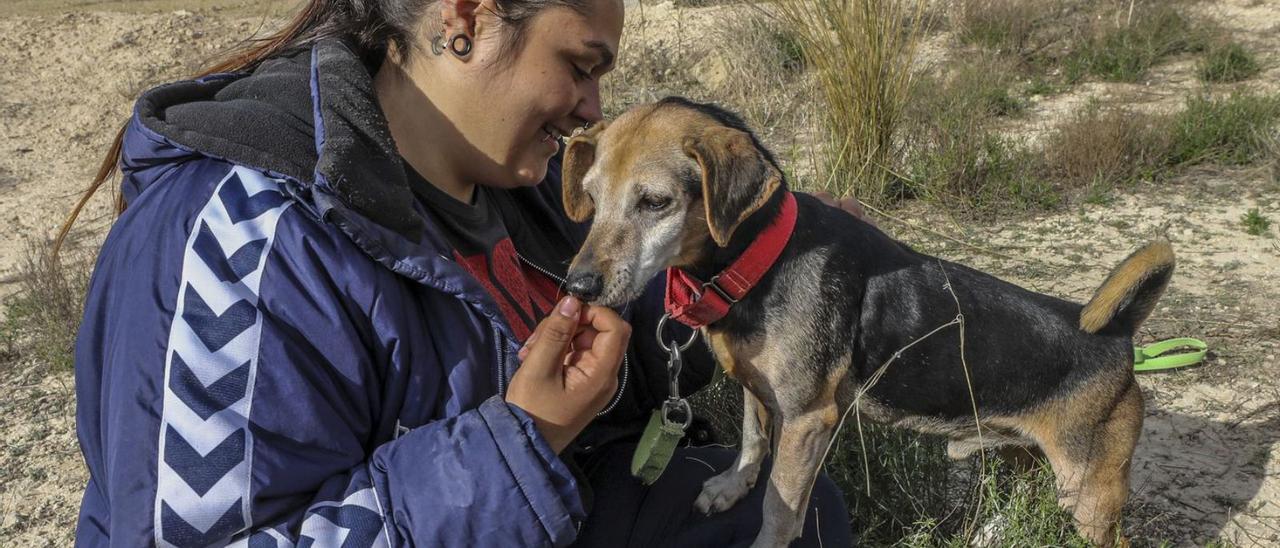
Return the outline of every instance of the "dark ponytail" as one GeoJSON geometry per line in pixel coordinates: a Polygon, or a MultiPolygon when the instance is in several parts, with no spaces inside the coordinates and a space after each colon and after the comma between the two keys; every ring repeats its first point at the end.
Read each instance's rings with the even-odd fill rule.
{"type": "MultiPolygon", "coordinates": [[[[248,40],[197,74],[197,78],[220,73],[252,71],[263,62],[290,50],[308,46],[322,39],[343,36],[353,39],[366,57],[375,57],[384,54],[388,46],[393,44],[402,56],[416,55],[414,35],[426,8],[435,4],[438,0],[307,0],[306,5],[285,27],[270,36],[248,40]]],[[[522,42],[524,29],[533,15],[549,6],[564,6],[584,13],[588,0],[494,0],[498,10],[496,14],[513,34],[507,44],[514,47],[522,42]]],[[[82,210],[94,194],[118,172],[127,121],[118,131],[95,176],[61,227],[53,243],[52,253],[56,256],[82,210]]],[[[114,201],[114,214],[122,214],[127,205],[117,192],[114,201]]]]}

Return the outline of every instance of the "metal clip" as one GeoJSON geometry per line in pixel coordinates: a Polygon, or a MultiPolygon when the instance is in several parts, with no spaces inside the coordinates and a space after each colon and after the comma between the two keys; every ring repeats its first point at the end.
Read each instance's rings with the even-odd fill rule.
{"type": "Polygon", "coordinates": [[[692,421],[692,413],[690,405],[687,400],[682,398],[678,399],[664,401],[662,408],[662,419],[665,425],[678,425],[682,430],[686,430],[690,425],[692,421]],[[678,412],[681,416],[673,418],[673,412],[678,412]]]}
{"type": "Polygon", "coordinates": [[[697,338],[699,331],[694,330],[689,339],[682,344],[678,344],[674,340],[668,343],[663,340],[663,329],[670,316],[664,314],[658,323],[656,337],[658,343],[669,355],[667,367],[669,386],[669,395],[662,405],[662,419],[665,425],[677,425],[683,430],[688,428],[692,420],[692,412],[689,402],[680,396],[679,385],[679,377],[683,364],[682,353],[690,347],[697,338]]]}
{"type": "MultiPolygon", "coordinates": [[[[702,285],[703,295],[708,288],[716,293],[725,301],[730,305],[738,304],[738,300],[731,297],[723,288],[719,286],[718,281],[721,275],[717,274],[711,278],[712,279],[702,285]]],[[[699,295],[699,301],[703,296],[699,295]]]]}
{"type": "Polygon", "coordinates": [[[678,380],[682,369],[682,357],[680,348],[673,345],[669,350],[669,359],[667,363],[667,369],[669,380],[669,400],[680,399],[678,380]]]}

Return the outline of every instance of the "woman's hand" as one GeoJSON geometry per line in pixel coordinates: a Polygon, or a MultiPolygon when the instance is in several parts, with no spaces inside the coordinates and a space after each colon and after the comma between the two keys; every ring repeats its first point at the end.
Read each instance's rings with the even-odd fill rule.
{"type": "Polygon", "coordinates": [[[571,296],[561,300],[556,309],[541,322],[519,353],[522,364],[513,377],[505,400],[519,407],[531,416],[539,431],[557,453],[561,452],[603,408],[616,391],[618,369],[623,360],[632,328],[612,310],[604,307],[585,306],[577,299],[571,296]]]}
{"type": "Polygon", "coordinates": [[[838,200],[829,192],[822,191],[811,194],[827,205],[843,210],[853,215],[857,218],[875,226],[875,222],[866,214],[865,210],[859,201],[853,197],[849,197],[838,200]]]}

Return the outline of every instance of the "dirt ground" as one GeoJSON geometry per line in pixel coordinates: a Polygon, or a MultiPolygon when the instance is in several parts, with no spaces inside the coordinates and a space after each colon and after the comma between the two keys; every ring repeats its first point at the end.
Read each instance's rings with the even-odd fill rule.
{"type": "MultiPolygon", "coordinates": [[[[1180,263],[1171,288],[1142,334],[1143,341],[1175,336],[1197,336],[1209,342],[1211,354],[1203,367],[1139,376],[1147,401],[1147,416],[1134,468],[1133,497],[1125,527],[1135,539],[1167,540],[1176,545],[1202,545],[1216,539],[1240,546],[1280,546],[1280,286],[1280,244],[1276,238],[1246,235],[1239,218],[1251,208],[1280,221],[1280,173],[1275,166],[1191,172],[1170,183],[1139,185],[1116,195],[1110,203],[1073,206],[1064,211],[980,224],[957,221],[922,206],[910,207],[880,221],[887,230],[929,252],[968,263],[1037,290],[1080,301],[1087,299],[1112,266],[1141,244],[1163,233],[1173,241],[1180,263]]],[[[220,50],[271,25],[289,2],[222,0],[10,0],[0,7],[0,221],[7,236],[0,240],[0,297],[9,294],[28,239],[50,236],[68,212],[138,92],[155,83],[180,78],[220,50]]],[[[69,546],[86,474],[75,437],[73,379],[71,371],[49,372],[40,364],[13,360],[0,368],[0,544],[7,546],[69,546]]],[[[1092,97],[1155,109],[1175,108],[1197,84],[1193,60],[1175,57],[1140,84],[1086,84],[1036,102],[1018,123],[1030,134],[1047,128],[1092,97]]],[[[1248,85],[1269,90],[1280,88],[1280,6],[1271,1],[1235,0],[1195,4],[1195,13],[1214,20],[1258,53],[1266,71],[1248,85]]],[[[106,198],[95,199],[74,235],[79,246],[95,246],[111,222],[106,198]]],[[[657,26],[675,8],[645,2],[645,20],[657,26]]]]}

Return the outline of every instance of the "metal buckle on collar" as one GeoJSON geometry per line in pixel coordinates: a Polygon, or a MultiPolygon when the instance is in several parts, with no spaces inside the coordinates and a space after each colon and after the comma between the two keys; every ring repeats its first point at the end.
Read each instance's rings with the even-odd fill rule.
{"type": "Polygon", "coordinates": [[[699,295],[699,301],[705,293],[705,290],[709,288],[717,294],[729,304],[733,305],[738,303],[738,300],[733,298],[722,288],[718,285],[719,273],[701,286],[703,290],[702,294],[699,295]]]}

